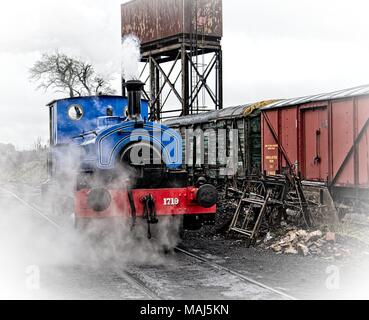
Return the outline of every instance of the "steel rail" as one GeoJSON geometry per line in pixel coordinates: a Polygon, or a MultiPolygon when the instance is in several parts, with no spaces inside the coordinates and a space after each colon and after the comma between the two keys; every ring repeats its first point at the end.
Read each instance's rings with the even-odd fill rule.
{"type": "Polygon", "coordinates": [[[123,276],[124,280],[133,286],[137,287],[142,292],[153,300],[166,300],[158,294],[153,290],[146,285],[143,281],[134,276],[131,272],[125,271],[123,271],[123,276]]]}
{"type": "Polygon", "coordinates": [[[246,282],[248,282],[263,288],[274,293],[283,297],[289,300],[298,300],[298,299],[294,297],[279,290],[273,288],[253,279],[244,275],[237,271],[231,269],[210,261],[209,260],[198,255],[192,253],[184,249],[179,247],[175,247],[175,251],[184,254],[200,261],[206,264],[215,269],[222,270],[220,271],[225,271],[237,277],[246,282]]]}
{"type": "Polygon", "coordinates": [[[62,227],[53,220],[46,215],[34,206],[30,204],[11,191],[8,190],[2,187],[0,187],[0,190],[10,195],[19,202],[30,209],[36,214],[47,221],[52,225],[59,230],[62,230],[62,227]]]}

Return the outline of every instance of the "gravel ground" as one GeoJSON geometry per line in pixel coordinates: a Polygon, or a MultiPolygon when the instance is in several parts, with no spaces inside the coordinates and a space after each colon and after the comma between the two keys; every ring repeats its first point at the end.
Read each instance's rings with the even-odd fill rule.
{"type": "Polygon", "coordinates": [[[221,202],[227,204],[219,206],[215,226],[206,226],[198,231],[186,231],[183,238],[182,246],[188,249],[201,254],[209,254],[221,264],[245,274],[265,284],[282,290],[300,299],[334,299],[369,298],[369,279],[367,275],[369,268],[369,246],[365,239],[369,239],[369,227],[357,226],[353,224],[341,224],[330,228],[336,232],[336,242],[331,245],[333,253],[336,247],[351,253],[346,256],[335,257],[334,254],[322,257],[318,256],[307,256],[279,254],[272,251],[261,241],[254,247],[247,248],[245,237],[233,232],[227,234],[227,223],[232,217],[233,209],[229,209],[229,202],[221,202]]]}

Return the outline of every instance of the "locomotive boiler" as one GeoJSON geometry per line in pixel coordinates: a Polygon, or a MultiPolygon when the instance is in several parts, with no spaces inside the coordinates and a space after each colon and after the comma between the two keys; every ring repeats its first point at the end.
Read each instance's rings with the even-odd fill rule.
{"type": "Polygon", "coordinates": [[[84,225],[91,220],[117,218],[130,219],[133,226],[139,218],[150,224],[155,224],[163,217],[170,216],[183,218],[184,228],[199,228],[203,223],[213,220],[216,212],[217,193],[216,188],[200,179],[198,183],[190,184],[182,162],[182,138],[177,132],[159,123],[148,121],[148,102],[140,98],[143,85],[140,81],[127,81],[126,86],[128,97],[112,96],[104,96],[72,98],[55,101],[49,104],[50,116],[50,152],[48,164],[50,178],[43,187],[43,191],[52,193],[54,212],[61,215],[73,212],[76,227],[84,225]]]}

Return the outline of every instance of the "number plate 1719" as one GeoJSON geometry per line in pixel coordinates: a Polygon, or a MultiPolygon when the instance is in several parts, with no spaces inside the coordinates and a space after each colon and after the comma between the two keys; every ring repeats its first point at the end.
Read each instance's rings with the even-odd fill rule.
{"type": "Polygon", "coordinates": [[[178,198],[165,198],[163,199],[164,203],[164,206],[175,206],[179,205],[179,201],[180,202],[178,198]]]}

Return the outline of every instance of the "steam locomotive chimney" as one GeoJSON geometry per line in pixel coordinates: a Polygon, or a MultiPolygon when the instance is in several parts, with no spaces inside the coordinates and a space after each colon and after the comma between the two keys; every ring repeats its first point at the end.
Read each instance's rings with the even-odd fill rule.
{"type": "Polygon", "coordinates": [[[131,119],[140,119],[141,117],[141,95],[144,85],[145,84],[140,81],[136,80],[131,80],[133,81],[128,81],[124,84],[127,90],[128,96],[128,118],[131,119]]]}

